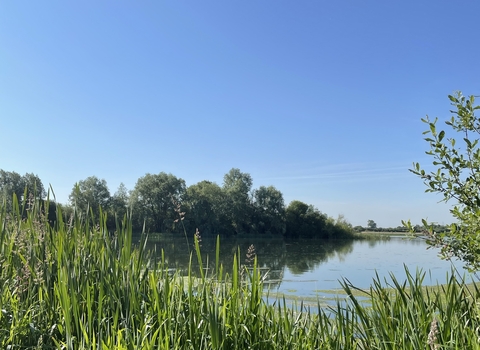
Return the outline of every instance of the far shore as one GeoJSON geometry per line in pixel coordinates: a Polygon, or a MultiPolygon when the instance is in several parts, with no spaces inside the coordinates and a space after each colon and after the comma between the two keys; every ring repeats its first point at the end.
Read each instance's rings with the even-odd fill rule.
{"type": "Polygon", "coordinates": [[[376,231],[361,231],[363,232],[359,232],[359,234],[364,234],[381,235],[390,235],[395,236],[400,235],[405,236],[411,234],[408,232],[404,232],[400,231],[396,232],[376,231]]]}

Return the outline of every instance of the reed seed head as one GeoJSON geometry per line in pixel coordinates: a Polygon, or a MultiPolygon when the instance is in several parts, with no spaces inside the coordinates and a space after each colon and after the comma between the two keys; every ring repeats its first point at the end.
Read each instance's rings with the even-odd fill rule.
{"type": "Polygon", "coordinates": [[[439,332],[438,326],[438,322],[435,317],[430,325],[430,331],[428,335],[428,339],[427,342],[430,347],[431,350],[437,350],[438,348],[437,340],[437,336],[439,332]]]}
{"type": "Polygon", "coordinates": [[[255,246],[252,244],[251,244],[248,249],[246,255],[246,262],[248,263],[252,263],[254,260],[256,255],[255,246]]]}

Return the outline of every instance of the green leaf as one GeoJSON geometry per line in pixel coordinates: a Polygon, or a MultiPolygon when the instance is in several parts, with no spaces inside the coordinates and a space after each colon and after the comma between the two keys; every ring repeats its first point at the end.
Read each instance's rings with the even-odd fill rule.
{"type": "Polygon", "coordinates": [[[445,135],[445,133],[443,130],[439,133],[438,138],[438,140],[441,142],[445,135]]]}

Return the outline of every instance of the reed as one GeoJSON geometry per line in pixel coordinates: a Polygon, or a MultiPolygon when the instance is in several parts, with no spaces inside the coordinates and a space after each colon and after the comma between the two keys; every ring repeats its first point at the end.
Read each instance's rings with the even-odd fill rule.
{"type": "Polygon", "coordinates": [[[289,307],[282,297],[270,300],[255,260],[248,267],[241,265],[240,252],[235,255],[231,274],[225,274],[218,261],[220,240],[217,240],[217,263],[213,272],[206,269],[200,253],[200,234],[193,235],[195,249],[191,258],[199,260],[199,274],[194,274],[191,267],[187,277],[169,273],[164,259],[153,261],[145,247],[147,234],[138,245],[132,245],[132,227],[128,215],[118,221],[115,233],[107,231],[105,214],[101,212],[97,221],[92,214],[76,213],[66,221],[58,210],[55,226],[49,223],[39,203],[19,203],[15,201],[12,209],[0,208],[0,319],[0,349],[10,349],[293,349],[478,349],[480,318],[477,286],[469,290],[464,281],[451,276],[445,285],[435,288],[422,287],[424,274],[407,274],[407,280],[401,283],[392,275],[388,282],[375,278],[369,291],[359,290],[345,280],[342,285],[347,295],[346,300],[339,300],[334,307],[325,308],[319,304],[314,310],[304,307],[301,302],[289,307]],[[357,296],[359,291],[370,300],[363,304],[357,296]]]}

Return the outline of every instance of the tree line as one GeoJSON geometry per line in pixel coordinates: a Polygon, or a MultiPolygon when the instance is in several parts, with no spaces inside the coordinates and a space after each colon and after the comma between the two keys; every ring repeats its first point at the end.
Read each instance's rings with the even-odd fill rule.
{"type": "MultiPolygon", "coordinates": [[[[374,220],[368,219],[366,227],[358,225],[353,227],[353,230],[358,233],[367,231],[368,232],[373,232],[394,233],[408,233],[409,231],[406,226],[402,225],[395,227],[379,227],[374,220]]],[[[450,228],[450,225],[439,224],[437,223],[432,223],[431,227],[434,231],[438,233],[442,233],[449,232],[450,228]]],[[[417,225],[411,227],[417,232],[422,232],[426,229],[421,225],[417,224],[417,225]]]]}
{"type": "MultiPolygon", "coordinates": [[[[234,168],[224,175],[222,186],[206,180],[187,187],[184,180],[173,175],[162,172],[158,174],[148,174],[138,179],[133,189],[128,191],[123,182],[112,195],[106,181],[93,176],[77,182],[73,187],[67,204],[56,203],[52,201],[50,211],[60,207],[67,218],[75,212],[82,215],[93,215],[96,219],[102,214],[107,214],[107,225],[112,228],[127,215],[131,215],[134,232],[194,232],[198,229],[204,235],[267,234],[296,238],[342,238],[351,236],[353,232],[352,225],[342,216],[336,219],[330,217],[311,205],[295,200],[286,206],[281,192],[273,186],[261,186],[256,189],[252,188],[253,181],[251,175],[234,168]]],[[[11,205],[14,194],[20,201],[36,199],[45,200],[46,192],[43,183],[37,175],[28,173],[22,176],[18,173],[0,170],[0,191],[7,206],[11,205]]]]}

